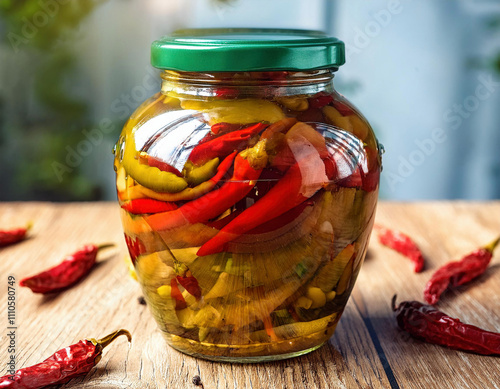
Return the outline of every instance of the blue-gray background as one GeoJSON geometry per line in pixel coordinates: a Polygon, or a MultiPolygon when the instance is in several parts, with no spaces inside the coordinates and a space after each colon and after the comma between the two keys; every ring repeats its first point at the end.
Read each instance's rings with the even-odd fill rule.
{"type": "Polygon", "coordinates": [[[0,32],[3,38],[0,44],[0,200],[108,200],[115,199],[111,149],[125,120],[145,98],[159,90],[159,77],[149,64],[149,46],[153,40],[178,28],[191,27],[265,27],[319,29],[346,41],[349,62],[338,71],[335,80],[336,88],[358,106],[372,124],[386,150],[381,189],[381,198],[399,200],[447,199],[499,199],[500,192],[500,1],[494,0],[431,1],[401,0],[345,0],[30,0],[0,0],[0,32]]]}

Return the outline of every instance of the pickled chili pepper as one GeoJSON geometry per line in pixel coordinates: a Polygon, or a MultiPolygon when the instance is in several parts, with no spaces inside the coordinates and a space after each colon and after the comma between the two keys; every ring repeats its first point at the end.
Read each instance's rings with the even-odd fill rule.
{"type": "Polygon", "coordinates": [[[197,145],[191,152],[189,159],[192,162],[198,165],[216,157],[226,156],[236,150],[240,150],[246,147],[249,139],[263,130],[267,125],[263,123],[257,123],[245,128],[222,135],[212,140],[197,145]]]}
{"type": "Polygon", "coordinates": [[[125,235],[125,239],[130,256],[132,264],[134,266],[137,259],[137,257],[147,252],[145,245],[142,242],[138,237],[134,239],[133,239],[126,234],[125,235]]]}
{"type": "MultiPolygon", "coordinates": [[[[271,220],[281,215],[302,203],[309,198],[304,196],[301,192],[303,181],[299,163],[295,163],[289,169],[283,178],[261,198],[254,204],[245,210],[238,216],[224,227],[218,234],[201,246],[197,253],[198,256],[203,256],[223,251],[227,243],[233,240],[242,234],[247,232],[266,222],[271,220]]],[[[321,186],[312,189],[311,197],[321,186]]]]}
{"type": "Polygon", "coordinates": [[[127,330],[121,329],[99,340],[93,339],[85,339],[58,351],[42,362],[33,366],[28,367],[17,370],[14,375],[7,375],[0,378],[0,388],[25,389],[37,389],[65,383],[75,377],[87,374],[101,359],[103,350],[106,347],[118,337],[124,334],[131,342],[131,335],[127,330]]]}
{"type": "Polygon", "coordinates": [[[186,273],[189,273],[183,276],[178,275],[176,278],[179,284],[198,300],[201,298],[201,289],[196,278],[189,272],[186,273]]]}
{"type": "Polygon", "coordinates": [[[176,304],[176,310],[181,310],[187,307],[187,304],[178,286],[178,281],[174,277],[171,281],[171,297],[175,300],[176,304]]]}
{"type": "Polygon", "coordinates": [[[500,355],[500,333],[490,332],[475,326],[463,323],[459,319],[451,317],[431,306],[423,304],[417,301],[407,301],[403,302],[397,307],[395,306],[396,296],[392,298],[392,308],[396,313],[396,317],[399,327],[414,337],[428,343],[436,344],[458,350],[470,352],[483,355],[500,355]]]}
{"type": "Polygon", "coordinates": [[[436,271],[426,285],[424,292],[424,299],[430,304],[436,304],[439,300],[442,293],[450,287],[455,287],[467,283],[476,278],[485,272],[492,258],[494,249],[500,241],[500,237],[486,246],[478,249],[467,255],[459,261],[451,262],[443,266],[436,271]]]}
{"type": "Polygon", "coordinates": [[[218,98],[229,99],[233,99],[237,98],[239,94],[239,90],[234,88],[224,87],[220,87],[222,88],[216,88],[215,93],[215,94],[218,98]]]}
{"type": "Polygon", "coordinates": [[[329,104],[333,101],[333,96],[329,94],[323,93],[325,92],[321,92],[308,99],[310,100],[309,101],[309,106],[312,108],[321,108],[329,104]]]}
{"type": "Polygon", "coordinates": [[[379,226],[375,226],[380,243],[392,249],[409,258],[414,264],[414,272],[418,273],[422,271],[424,267],[424,259],[420,250],[414,241],[408,236],[401,232],[389,229],[379,226]]]}
{"type": "Polygon", "coordinates": [[[211,133],[216,134],[225,133],[238,130],[242,128],[241,124],[234,123],[220,122],[219,123],[213,124],[211,127],[211,133]]]}
{"type": "Polygon", "coordinates": [[[212,190],[223,177],[224,177],[231,167],[237,152],[234,152],[229,155],[221,162],[217,168],[217,173],[211,178],[209,180],[202,183],[193,188],[187,188],[180,192],[176,193],[158,193],[150,189],[136,185],[128,190],[129,195],[136,187],[140,192],[140,199],[144,196],[163,201],[185,201],[195,199],[212,190]]]}
{"type": "MultiPolygon", "coordinates": [[[[137,154],[134,137],[132,136],[127,139],[123,153],[122,165],[127,173],[129,175],[139,184],[158,192],[177,193],[185,189],[188,185],[185,179],[170,171],[161,171],[158,167],[154,167],[143,164],[136,158],[137,154]]],[[[141,153],[139,153],[139,158],[140,160],[141,153]]]]}
{"type": "Polygon", "coordinates": [[[297,123],[297,119],[295,118],[285,118],[281,120],[272,124],[263,131],[261,135],[260,139],[271,139],[275,134],[280,133],[286,133],[291,127],[297,123]]]}
{"type": "Polygon", "coordinates": [[[27,234],[33,224],[29,223],[26,227],[21,228],[17,228],[9,230],[0,230],[0,247],[5,247],[21,241],[25,239],[27,234]]]}
{"type": "Polygon", "coordinates": [[[355,113],[351,107],[350,107],[346,104],[338,100],[333,100],[332,103],[333,107],[343,116],[348,116],[355,115],[355,113]]]}
{"type": "Polygon", "coordinates": [[[173,173],[179,177],[182,177],[182,173],[177,169],[169,164],[163,161],[144,152],[140,152],[142,153],[139,153],[139,161],[151,167],[155,167],[162,171],[167,172],[173,173]]]}
{"type": "Polygon", "coordinates": [[[71,286],[87,275],[95,263],[98,251],[102,249],[114,246],[113,244],[107,244],[98,246],[93,244],[84,246],[83,248],[73,254],[66,256],[62,263],[43,272],[33,276],[20,280],[20,286],[28,287],[35,293],[40,293],[45,294],[60,291],[71,286]]]}
{"type": "Polygon", "coordinates": [[[147,223],[155,230],[164,230],[181,226],[189,223],[190,224],[207,221],[219,215],[245,197],[252,189],[255,183],[254,181],[258,179],[261,173],[262,169],[254,169],[247,160],[238,155],[235,160],[233,177],[218,189],[208,193],[205,195],[185,204],[176,210],[152,215],[146,218],[147,223]]]}
{"type": "Polygon", "coordinates": [[[183,171],[187,182],[191,185],[195,186],[207,181],[217,173],[217,169],[220,161],[218,157],[213,159],[206,162],[200,166],[196,166],[189,161],[186,162],[183,171]]]}
{"type": "Polygon", "coordinates": [[[170,211],[174,210],[178,208],[174,203],[170,202],[166,202],[158,200],[145,198],[135,199],[122,204],[121,208],[132,214],[143,214],[156,213],[170,211]]]}

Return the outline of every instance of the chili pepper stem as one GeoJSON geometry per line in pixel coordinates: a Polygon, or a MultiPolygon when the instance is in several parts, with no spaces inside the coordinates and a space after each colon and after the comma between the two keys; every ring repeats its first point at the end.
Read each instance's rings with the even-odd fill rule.
{"type": "Polygon", "coordinates": [[[484,247],[485,249],[491,253],[493,253],[493,252],[496,247],[500,242],[500,237],[499,237],[484,247]]]}
{"type": "Polygon", "coordinates": [[[104,348],[106,347],[118,337],[122,335],[126,336],[129,342],[131,342],[132,338],[131,334],[126,330],[124,329],[120,329],[98,340],[97,340],[93,338],[88,340],[91,342],[95,345],[97,346],[98,345],[104,348]]]}
{"type": "Polygon", "coordinates": [[[111,248],[109,247],[113,247],[116,245],[113,243],[104,243],[106,244],[101,244],[96,246],[98,251],[101,251],[102,249],[111,248]]]}
{"type": "Polygon", "coordinates": [[[393,311],[396,311],[397,310],[396,303],[397,298],[397,294],[395,294],[392,298],[391,303],[391,307],[393,311]]]}

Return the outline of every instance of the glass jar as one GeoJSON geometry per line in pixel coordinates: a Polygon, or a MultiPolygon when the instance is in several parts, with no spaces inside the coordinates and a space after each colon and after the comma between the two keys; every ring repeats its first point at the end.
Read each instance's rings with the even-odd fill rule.
{"type": "Polygon", "coordinates": [[[315,350],[331,337],[343,311],[365,256],[376,208],[381,162],[379,145],[368,122],[333,86],[333,74],[344,61],[344,44],[315,31],[279,30],[218,29],[181,31],[152,44],[152,64],[162,70],[162,90],[144,102],[127,121],[115,149],[116,182],[126,243],[147,303],[168,343],[184,353],[217,361],[255,362],[288,358],[315,350]]]}

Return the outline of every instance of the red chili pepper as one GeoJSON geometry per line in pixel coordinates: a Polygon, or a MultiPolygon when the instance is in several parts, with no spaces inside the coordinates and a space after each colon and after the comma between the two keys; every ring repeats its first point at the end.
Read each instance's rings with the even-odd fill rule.
{"type": "Polygon", "coordinates": [[[332,155],[330,153],[326,158],[322,159],[325,165],[325,172],[328,178],[333,181],[338,177],[338,172],[337,165],[332,155]]]}
{"type": "Polygon", "coordinates": [[[235,88],[224,87],[220,87],[215,89],[215,95],[220,98],[227,99],[233,99],[237,98],[239,94],[239,90],[235,88]]]}
{"type": "Polygon", "coordinates": [[[122,204],[121,208],[132,214],[146,214],[163,212],[170,211],[174,210],[178,208],[174,203],[170,202],[166,202],[158,200],[146,198],[141,198],[139,199],[135,199],[122,204]]]}
{"type": "MultiPolygon", "coordinates": [[[[359,165],[350,175],[341,179],[336,182],[337,185],[348,188],[360,188],[368,192],[375,190],[379,186],[380,171],[378,151],[369,147],[364,148],[366,155],[366,166],[363,162],[363,166],[359,165]]],[[[333,154],[323,159],[328,177],[331,179],[336,176],[338,172],[337,163],[333,154]]]]}
{"type": "Polygon", "coordinates": [[[296,118],[285,118],[281,120],[272,124],[263,131],[261,135],[260,140],[267,139],[271,139],[275,134],[280,133],[285,133],[293,127],[298,121],[296,118]]]}
{"type": "Polygon", "coordinates": [[[302,203],[279,216],[268,221],[262,224],[247,232],[247,234],[261,234],[270,232],[278,229],[292,222],[304,211],[306,207],[314,205],[314,201],[312,199],[308,199],[302,203]]]}
{"type": "Polygon", "coordinates": [[[207,225],[207,226],[218,230],[222,229],[225,226],[231,221],[237,217],[244,210],[237,210],[232,212],[228,215],[220,219],[213,221],[204,223],[207,225]]]}
{"type": "Polygon", "coordinates": [[[302,203],[309,198],[302,195],[301,191],[303,183],[299,163],[295,163],[289,169],[283,178],[265,195],[223,228],[218,234],[201,246],[197,253],[198,256],[203,256],[223,251],[226,244],[242,234],[247,232],[266,222],[271,220],[279,216],[302,203]]]}
{"type": "Polygon", "coordinates": [[[367,162],[367,169],[361,169],[362,184],[361,188],[367,192],[373,191],[378,188],[380,177],[380,172],[379,155],[378,150],[369,147],[364,148],[366,154],[367,162]]]}
{"type": "MultiPolygon", "coordinates": [[[[363,184],[362,176],[360,167],[358,166],[350,175],[339,180],[338,179],[337,185],[347,188],[361,188],[363,184]]],[[[329,160],[332,161],[332,159],[329,160]]]]}
{"type": "Polygon", "coordinates": [[[147,250],[145,246],[139,238],[137,236],[134,240],[129,236],[127,234],[123,234],[125,235],[125,239],[132,263],[134,266],[137,259],[137,257],[147,252],[147,250]]]}
{"type": "Polygon", "coordinates": [[[183,287],[193,296],[198,300],[201,298],[201,288],[200,288],[197,280],[194,276],[190,275],[191,276],[178,276],[176,277],[179,284],[183,287]]]}
{"type": "Polygon", "coordinates": [[[20,286],[28,287],[35,293],[40,293],[44,294],[48,293],[57,292],[71,286],[88,274],[95,263],[98,251],[104,248],[115,246],[112,244],[108,244],[99,246],[93,245],[86,245],[80,250],[71,255],[67,256],[60,264],[43,272],[33,276],[20,280],[20,286]]]}
{"type": "Polygon", "coordinates": [[[233,177],[219,188],[185,204],[176,210],[169,212],[160,213],[146,217],[146,221],[155,230],[165,230],[181,226],[187,224],[192,224],[200,222],[204,222],[219,215],[232,206],[247,195],[254,186],[254,181],[258,179],[261,173],[261,169],[257,170],[252,167],[249,162],[238,155],[235,160],[233,177]]]}
{"type": "Polygon", "coordinates": [[[129,343],[131,340],[131,335],[127,330],[121,329],[99,340],[94,339],[84,340],[60,350],[39,364],[17,370],[14,375],[6,375],[0,378],[0,388],[23,389],[38,389],[65,383],[71,379],[78,376],[87,374],[101,359],[103,349],[121,335],[127,336],[129,343]]]}
{"type": "Polygon", "coordinates": [[[410,237],[403,233],[376,225],[375,227],[378,235],[379,243],[396,251],[410,259],[414,264],[414,272],[418,273],[422,271],[424,267],[424,259],[420,250],[414,241],[410,237]]]}
{"type": "Polygon", "coordinates": [[[426,285],[424,292],[424,298],[430,304],[436,304],[439,300],[442,293],[450,287],[455,287],[467,283],[476,278],[485,272],[492,258],[494,249],[500,241],[500,237],[493,242],[486,246],[478,249],[474,251],[458,261],[451,262],[443,266],[436,271],[426,285]]]}
{"type": "Polygon", "coordinates": [[[462,323],[459,319],[451,317],[429,305],[425,305],[417,301],[407,301],[400,303],[399,307],[395,307],[396,297],[395,295],[392,300],[392,309],[396,312],[396,316],[399,327],[414,337],[428,343],[436,344],[458,350],[471,352],[483,355],[500,355],[500,333],[490,332],[475,326],[462,323]]]}
{"type": "Polygon", "coordinates": [[[28,231],[29,231],[32,225],[30,222],[26,227],[22,228],[18,228],[9,230],[0,230],[0,247],[5,247],[21,241],[25,239],[28,231]]]}
{"type": "Polygon", "coordinates": [[[222,134],[238,130],[242,128],[241,124],[228,123],[224,122],[218,122],[220,123],[213,124],[211,127],[211,133],[216,134],[222,134]]]}
{"type": "Polygon", "coordinates": [[[263,130],[267,125],[263,123],[258,123],[248,127],[222,135],[212,140],[199,144],[193,148],[189,157],[189,160],[195,164],[199,165],[209,160],[218,157],[225,156],[236,150],[240,150],[246,147],[249,139],[263,130]]]}
{"type": "Polygon", "coordinates": [[[323,93],[325,92],[321,92],[308,99],[310,108],[321,108],[329,104],[333,101],[333,96],[328,94],[323,93]]]}
{"type": "Polygon", "coordinates": [[[353,109],[345,103],[341,101],[337,100],[333,100],[332,104],[333,106],[341,115],[346,116],[354,115],[355,113],[353,109]]]}
{"type": "Polygon", "coordinates": [[[143,163],[144,163],[151,167],[155,167],[162,171],[169,172],[170,172],[178,176],[178,177],[182,177],[182,173],[177,169],[169,164],[157,158],[145,153],[141,153],[139,156],[139,160],[143,163]]]}
{"type": "Polygon", "coordinates": [[[176,302],[176,310],[180,310],[186,308],[187,304],[178,286],[176,278],[171,279],[171,296],[176,302]]]}

